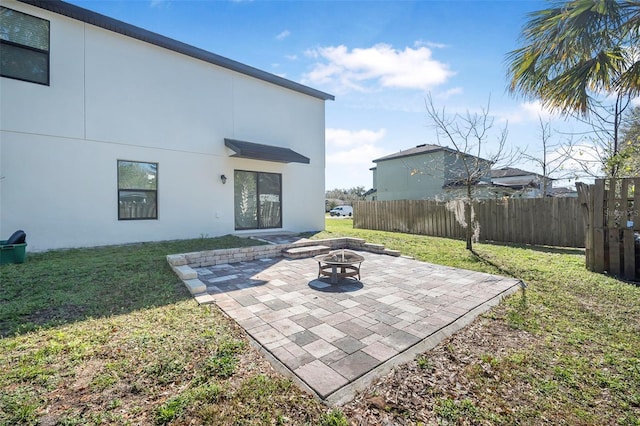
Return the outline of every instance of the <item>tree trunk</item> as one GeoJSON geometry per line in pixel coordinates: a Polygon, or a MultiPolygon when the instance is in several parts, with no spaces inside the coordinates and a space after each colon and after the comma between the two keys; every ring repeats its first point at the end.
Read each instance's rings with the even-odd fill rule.
{"type": "Polygon", "coordinates": [[[472,220],[472,216],[471,211],[472,207],[471,202],[472,201],[471,184],[467,183],[467,197],[465,201],[465,220],[467,224],[466,235],[466,250],[473,251],[472,243],[472,239],[474,231],[472,220]]]}

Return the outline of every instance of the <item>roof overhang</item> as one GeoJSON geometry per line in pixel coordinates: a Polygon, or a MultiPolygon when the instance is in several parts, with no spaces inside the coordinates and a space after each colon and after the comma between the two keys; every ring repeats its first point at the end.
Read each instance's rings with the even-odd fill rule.
{"type": "Polygon", "coordinates": [[[89,24],[182,54],[255,78],[326,101],[336,99],[333,95],[321,91],[230,59],[144,29],[66,2],[58,0],[19,0],[20,2],[71,18],[89,24]]]}
{"type": "Polygon", "coordinates": [[[310,164],[310,159],[288,148],[274,146],[243,141],[225,138],[225,145],[236,153],[230,157],[251,159],[275,162],[288,163],[296,162],[297,163],[310,164]]]}
{"type": "Polygon", "coordinates": [[[500,182],[498,181],[494,181],[491,183],[495,186],[508,187],[518,188],[533,187],[539,187],[539,183],[532,179],[512,179],[514,180],[500,182]]]}

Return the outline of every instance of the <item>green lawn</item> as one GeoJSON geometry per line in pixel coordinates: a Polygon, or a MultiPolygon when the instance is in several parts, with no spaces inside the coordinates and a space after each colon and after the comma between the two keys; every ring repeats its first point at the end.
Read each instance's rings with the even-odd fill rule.
{"type": "Polygon", "coordinates": [[[0,268],[0,333],[5,337],[0,340],[0,424],[58,424],[62,425],[111,424],[161,424],[193,421],[207,424],[270,424],[288,418],[295,424],[318,424],[326,410],[279,375],[248,345],[241,331],[215,308],[199,307],[167,264],[165,255],[210,249],[257,245],[257,241],[228,237],[27,254],[27,262],[19,265],[6,265],[0,268]]]}
{"type": "MultiPolygon", "coordinates": [[[[165,254],[256,244],[246,239],[224,237],[220,238],[28,254],[26,264],[0,266],[0,424],[293,424],[344,424],[345,416],[316,402],[275,371],[247,342],[242,332],[215,307],[199,307],[166,264],[165,254]]],[[[425,410],[421,412],[391,405],[380,412],[398,424],[623,424],[640,424],[640,287],[586,271],[581,250],[476,244],[477,257],[464,249],[464,242],[412,235],[352,229],[352,220],[327,220],[327,230],[312,237],[353,236],[379,243],[424,261],[517,277],[529,284],[526,293],[514,295],[483,317],[477,328],[496,344],[481,355],[469,351],[460,380],[447,391],[425,388],[417,394],[425,410]],[[505,340],[516,334],[527,338],[517,342],[505,340]],[[490,331],[500,329],[513,331],[499,335],[490,331]]],[[[424,366],[437,361],[438,348],[397,371],[424,375],[425,383],[440,373],[424,366]]],[[[355,425],[355,412],[366,407],[353,403],[343,410],[355,425]]],[[[454,340],[442,344],[445,350],[455,351],[459,343],[454,340]]],[[[366,391],[375,396],[381,387],[366,391]]]]}
{"type": "MultiPolygon", "coordinates": [[[[444,349],[460,355],[466,365],[459,383],[455,383],[445,392],[435,396],[427,393],[433,401],[434,419],[455,424],[577,424],[600,425],[607,424],[640,425],[640,287],[585,270],[583,250],[574,249],[478,244],[474,246],[477,256],[464,250],[464,242],[394,233],[352,229],[349,221],[333,221],[321,237],[344,235],[364,238],[373,243],[380,243],[425,261],[521,278],[528,286],[526,292],[514,295],[484,316],[484,325],[479,330],[488,339],[499,340],[489,352],[474,355],[473,350],[456,341],[444,349]],[[522,344],[512,342],[493,332],[504,327],[516,331],[512,334],[522,336],[522,344]],[[463,393],[455,387],[463,384],[463,393]]],[[[419,421],[414,414],[399,409],[396,419],[419,421]]],[[[428,368],[424,374],[434,374],[428,368]]]]}

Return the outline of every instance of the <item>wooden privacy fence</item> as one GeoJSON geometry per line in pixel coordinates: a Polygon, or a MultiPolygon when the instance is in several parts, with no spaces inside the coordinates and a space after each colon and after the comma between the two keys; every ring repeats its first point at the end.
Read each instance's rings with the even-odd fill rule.
{"type": "MultiPolygon", "coordinates": [[[[473,202],[476,220],[479,225],[479,240],[570,247],[585,247],[585,232],[581,205],[577,198],[542,198],[540,199],[515,199],[479,200],[473,202]]],[[[465,238],[466,232],[456,219],[454,209],[450,203],[427,200],[399,200],[395,201],[359,201],[354,203],[354,228],[402,232],[449,238],[465,238]]]]}
{"type": "Polygon", "coordinates": [[[149,203],[130,201],[119,201],[119,219],[143,218],[156,217],[156,207],[155,203],[149,203]]]}
{"type": "Polygon", "coordinates": [[[583,211],[584,225],[586,229],[586,267],[594,272],[607,273],[630,280],[640,280],[640,178],[610,179],[597,179],[593,185],[578,184],[579,199],[582,205],[583,211]]]}

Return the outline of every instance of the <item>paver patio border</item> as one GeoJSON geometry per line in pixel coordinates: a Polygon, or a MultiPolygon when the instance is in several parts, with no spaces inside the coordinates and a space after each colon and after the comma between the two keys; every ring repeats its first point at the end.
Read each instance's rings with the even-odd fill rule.
{"type": "Polygon", "coordinates": [[[329,405],[341,405],[353,399],[358,391],[364,390],[368,386],[376,380],[392,371],[395,366],[411,361],[418,355],[428,351],[434,348],[445,339],[470,324],[480,315],[500,303],[503,298],[512,294],[525,287],[522,281],[517,285],[513,286],[491,299],[462,315],[454,321],[444,326],[435,332],[381,364],[353,382],[341,388],[328,396],[323,401],[329,405]]]}
{"type": "MultiPolygon", "coordinates": [[[[183,282],[192,295],[196,296],[206,292],[206,285],[197,279],[197,273],[193,268],[212,266],[231,263],[281,257],[284,250],[322,245],[328,247],[332,250],[349,249],[393,256],[401,256],[400,251],[388,249],[382,245],[368,243],[363,239],[347,237],[316,240],[304,240],[287,244],[277,244],[259,245],[248,247],[212,250],[168,255],[167,260],[173,271],[183,282]]],[[[210,303],[214,301],[206,297],[195,297],[199,303],[210,303]]]]}
{"type": "MultiPolygon", "coordinates": [[[[298,386],[328,405],[341,405],[352,399],[358,391],[363,390],[375,380],[390,372],[396,365],[413,360],[416,356],[433,348],[445,339],[469,324],[480,315],[499,303],[503,298],[526,286],[522,281],[513,280],[513,284],[491,298],[465,312],[433,332],[357,378],[327,394],[321,395],[302,378],[248,332],[247,336],[253,346],[265,356],[276,370],[291,378],[298,386]]],[[[382,245],[367,244],[364,240],[351,238],[339,238],[323,240],[307,240],[289,244],[277,244],[234,249],[217,250],[166,256],[175,273],[179,275],[200,304],[215,303],[214,296],[207,293],[207,286],[197,278],[198,274],[194,268],[203,268],[229,263],[233,263],[282,258],[282,251],[294,247],[307,247],[325,245],[333,250],[345,248],[395,256],[400,256],[400,252],[385,249],[382,245]]],[[[222,309],[223,313],[233,319],[226,311],[222,309]]]]}
{"type": "MultiPolygon", "coordinates": [[[[389,373],[398,365],[411,361],[418,355],[433,349],[445,339],[473,322],[478,316],[499,304],[502,299],[526,287],[521,281],[520,284],[512,287],[491,299],[462,315],[456,320],[446,325],[409,348],[399,353],[352,382],[351,382],[324,398],[320,397],[310,386],[287,367],[275,356],[248,333],[246,333],[251,345],[263,355],[277,371],[292,379],[296,384],[321,402],[329,406],[340,406],[352,400],[358,392],[364,390],[376,380],[389,373]]],[[[220,310],[225,314],[224,310],[220,310]]]]}

